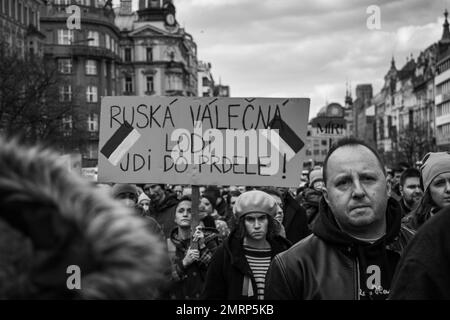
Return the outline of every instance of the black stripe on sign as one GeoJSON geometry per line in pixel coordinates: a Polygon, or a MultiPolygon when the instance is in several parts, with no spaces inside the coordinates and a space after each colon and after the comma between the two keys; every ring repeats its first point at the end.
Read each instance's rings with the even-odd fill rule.
{"type": "Polygon", "coordinates": [[[101,150],[101,153],[108,159],[111,155],[116,149],[123,141],[134,129],[126,120],[119,128],[105,144],[101,150]]]}
{"type": "Polygon", "coordinates": [[[277,116],[273,118],[269,124],[270,129],[278,129],[279,131],[279,136],[292,148],[295,153],[299,152],[303,147],[304,143],[296,133],[278,116],[277,116]]]}

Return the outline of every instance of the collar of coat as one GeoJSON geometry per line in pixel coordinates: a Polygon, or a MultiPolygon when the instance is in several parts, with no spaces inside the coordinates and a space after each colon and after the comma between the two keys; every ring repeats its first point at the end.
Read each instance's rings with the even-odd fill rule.
{"type": "MultiPolygon", "coordinates": [[[[252,274],[246,258],[244,253],[243,244],[243,239],[239,239],[236,234],[236,230],[233,230],[227,239],[224,244],[225,253],[228,255],[232,265],[239,269],[242,273],[251,276],[252,274]]],[[[286,239],[278,235],[273,238],[268,240],[271,247],[271,256],[272,258],[277,254],[286,250],[291,246],[290,242],[286,239]]]]}

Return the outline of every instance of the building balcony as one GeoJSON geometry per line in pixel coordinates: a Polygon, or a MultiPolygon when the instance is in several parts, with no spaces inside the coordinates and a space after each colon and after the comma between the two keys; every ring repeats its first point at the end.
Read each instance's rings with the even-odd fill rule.
{"type": "Polygon", "coordinates": [[[99,138],[99,132],[97,131],[89,131],[88,133],[88,137],[86,137],[90,140],[98,140],[99,138]]]}
{"type": "Polygon", "coordinates": [[[65,57],[69,55],[74,56],[82,56],[90,58],[110,59],[120,62],[120,56],[116,54],[112,51],[108,49],[101,47],[97,47],[77,44],[69,45],[46,44],[44,47],[44,54],[49,55],[65,57]]]}

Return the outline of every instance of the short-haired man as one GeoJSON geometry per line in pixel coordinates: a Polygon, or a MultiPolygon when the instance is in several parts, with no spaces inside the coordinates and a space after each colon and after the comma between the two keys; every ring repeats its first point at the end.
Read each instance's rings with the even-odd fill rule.
{"type": "Polygon", "coordinates": [[[389,293],[392,277],[404,247],[413,234],[406,229],[401,228],[401,207],[394,199],[388,199],[384,166],[381,159],[375,150],[363,142],[352,138],[344,138],[330,149],[325,160],[323,169],[324,181],[323,196],[320,202],[320,214],[313,228],[313,234],[274,258],[266,278],[266,299],[386,299],[389,293]]]}
{"type": "Polygon", "coordinates": [[[161,184],[146,184],[144,187],[144,192],[148,195],[151,200],[150,205],[150,216],[154,218],[159,224],[163,230],[165,237],[169,239],[171,231],[175,228],[175,215],[176,207],[179,201],[176,194],[165,190],[165,186],[161,184]]]}
{"type": "Polygon", "coordinates": [[[423,195],[423,192],[420,183],[420,171],[414,168],[409,168],[402,173],[400,180],[399,188],[401,195],[400,203],[403,211],[404,216],[408,214],[412,211],[417,208],[423,195]]]}

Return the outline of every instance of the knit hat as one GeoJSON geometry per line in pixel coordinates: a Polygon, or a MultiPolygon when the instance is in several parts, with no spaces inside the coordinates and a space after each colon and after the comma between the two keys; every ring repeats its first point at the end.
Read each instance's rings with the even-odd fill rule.
{"type": "Polygon", "coordinates": [[[421,173],[425,192],[431,183],[438,175],[443,173],[450,172],[450,154],[447,152],[437,152],[433,153],[429,152],[422,160],[423,165],[421,167],[421,173]]]}
{"type": "Polygon", "coordinates": [[[145,200],[150,201],[149,197],[144,193],[141,193],[139,197],[138,198],[138,205],[141,201],[145,200]]]}
{"type": "Polygon", "coordinates": [[[309,176],[310,184],[308,185],[313,186],[314,182],[319,181],[317,180],[322,180],[323,182],[323,173],[322,168],[315,168],[310,172],[309,176]]]}
{"type": "Polygon", "coordinates": [[[132,193],[136,195],[137,198],[138,196],[138,194],[136,186],[133,184],[115,184],[112,188],[111,193],[114,198],[117,198],[117,196],[123,193],[132,193]]]}
{"type": "Polygon", "coordinates": [[[262,191],[257,190],[253,190],[244,193],[240,195],[236,201],[235,205],[233,209],[235,215],[238,220],[242,217],[247,214],[254,213],[264,213],[272,217],[276,215],[278,206],[274,198],[270,195],[262,191]]]}

